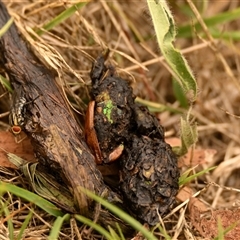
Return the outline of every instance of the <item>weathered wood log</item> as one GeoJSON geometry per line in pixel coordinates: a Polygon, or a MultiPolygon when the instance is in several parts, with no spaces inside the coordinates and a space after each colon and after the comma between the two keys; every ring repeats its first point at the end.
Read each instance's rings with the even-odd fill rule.
{"type": "MultiPolygon", "coordinates": [[[[82,131],[71,112],[60,87],[57,83],[53,71],[44,66],[28,47],[14,24],[10,28],[0,39],[0,64],[8,74],[16,95],[13,105],[17,108],[14,121],[20,124],[20,131],[23,130],[32,141],[33,148],[40,165],[44,165],[51,175],[55,176],[59,181],[68,186],[78,207],[77,211],[86,216],[93,216],[94,208],[94,203],[78,187],[83,187],[99,195],[103,192],[108,194],[112,194],[111,190],[104,184],[101,173],[97,170],[94,158],[84,140],[82,131]]],[[[2,28],[10,18],[6,8],[2,2],[0,2],[0,28],[2,28]]]]}

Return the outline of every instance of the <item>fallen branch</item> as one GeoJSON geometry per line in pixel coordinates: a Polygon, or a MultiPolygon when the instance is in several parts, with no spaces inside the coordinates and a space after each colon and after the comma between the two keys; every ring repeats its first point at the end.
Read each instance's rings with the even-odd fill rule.
{"type": "MultiPolygon", "coordinates": [[[[31,140],[35,155],[38,160],[40,165],[60,182],[69,188],[74,200],[77,212],[86,216],[94,218],[94,202],[83,193],[79,188],[85,188],[100,196],[104,193],[104,197],[107,198],[113,194],[109,188],[105,185],[101,174],[96,167],[95,160],[84,140],[82,131],[79,127],[71,112],[60,87],[57,83],[53,72],[43,65],[28,47],[14,24],[8,30],[0,39],[0,64],[9,76],[10,80],[15,92],[15,96],[13,100],[13,105],[12,122],[19,132],[24,131],[31,140]]],[[[0,1],[0,28],[3,27],[10,17],[3,3],[0,1]]],[[[112,219],[110,213],[104,212],[104,222],[107,217],[112,219]]]]}

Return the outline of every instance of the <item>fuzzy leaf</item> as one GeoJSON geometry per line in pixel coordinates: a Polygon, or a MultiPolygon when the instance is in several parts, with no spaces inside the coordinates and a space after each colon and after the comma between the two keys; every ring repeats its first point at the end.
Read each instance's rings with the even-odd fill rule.
{"type": "Polygon", "coordinates": [[[180,51],[174,48],[173,43],[175,40],[176,34],[176,30],[174,20],[165,0],[147,0],[148,5],[149,9],[152,19],[158,43],[164,57],[171,68],[173,72],[174,76],[178,81],[180,85],[186,93],[187,96],[190,101],[193,102],[196,100],[197,90],[197,85],[194,77],[184,57],[180,52],[180,51]]]}
{"type": "Polygon", "coordinates": [[[188,119],[181,118],[181,122],[180,120],[181,126],[181,147],[174,147],[173,149],[175,153],[179,156],[181,156],[187,153],[189,147],[190,147],[197,142],[198,136],[197,132],[197,128],[196,124],[191,124],[188,119]]]}

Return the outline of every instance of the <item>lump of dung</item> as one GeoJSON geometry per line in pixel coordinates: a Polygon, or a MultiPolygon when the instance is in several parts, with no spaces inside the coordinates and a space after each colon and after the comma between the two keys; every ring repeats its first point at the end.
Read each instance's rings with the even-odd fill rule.
{"type": "Polygon", "coordinates": [[[99,57],[92,69],[91,76],[93,85],[92,94],[95,101],[94,120],[94,127],[96,131],[99,144],[105,162],[108,162],[108,155],[120,144],[124,145],[124,149],[122,154],[119,159],[121,168],[120,171],[120,180],[119,187],[128,210],[138,219],[151,225],[155,225],[159,220],[158,213],[162,216],[169,212],[173,206],[178,189],[179,170],[177,166],[177,159],[171,148],[164,140],[164,130],[155,116],[151,114],[146,107],[138,105],[134,101],[134,97],[132,89],[127,81],[114,75],[112,71],[107,75],[108,69],[104,64],[104,57],[99,57]]]}
{"type": "Polygon", "coordinates": [[[158,213],[162,216],[167,213],[171,209],[178,191],[178,185],[179,171],[177,165],[177,160],[170,146],[163,141],[156,138],[154,139],[144,136],[139,136],[133,135],[132,140],[121,158],[122,174],[121,188],[129,209],[138,219],[151,225],[154,225],[159,222],[158,213]]]}
{"type": "Polygon", "coordinates": [[[129,126],[131,125],[132,117],[132,111],[131,106],[135,105],[134,104],[134,97],[132,92],[132,88],[130,88],[128,82],[118,77],[110,75],[102,77],[107,70],[104,66],[104,62],[101,56],[97,61],[92,70],[91,75],[92,80],[93,84],[92,91],[93,99],[95,100],[94,125],[102,154],[103,158],[103,161],[107,163],[109,161],[108,157],[110,153],[120,145],[124,145],[124,143],[129,137],[129,126]]]}

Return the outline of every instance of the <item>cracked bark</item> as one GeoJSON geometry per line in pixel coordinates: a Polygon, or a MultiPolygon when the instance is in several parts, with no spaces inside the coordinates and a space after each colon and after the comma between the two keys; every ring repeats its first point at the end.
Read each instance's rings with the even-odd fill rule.
{"type": "MultiPolygon", "coordinates": [[[[40,165],[45,166],[48,172],[70,189],[77,207],[78,214],[79,213],[93,218],[94,212],[94,205],[93,201],[80,191],[79,187],[85,188],[99,195],[103,192],[111,195],[112,193],[103,181],[102,175],[96,167],[95,160],[84,140],[82,131],[73,116],[65,99],[62,91],[55,78],[54,72],[45,67],[28,47],[26,43],[18,31],[14,23],[10,28],[0,39],[0,64],[5,70],[9,76],[12,86],[19,97],[24,97],[29,104],[26,105],[25,122],[23,130],[32,141],[33,148],[40,165]]],[[[10,18],[6,8],[2,2],[0,2],[0,28],[2,28],[10,18]]],[[[106,211],[102,211],[103,218],[105,223],[108,217],[111,221],[113,216],[106,211]]]]}

